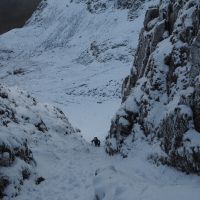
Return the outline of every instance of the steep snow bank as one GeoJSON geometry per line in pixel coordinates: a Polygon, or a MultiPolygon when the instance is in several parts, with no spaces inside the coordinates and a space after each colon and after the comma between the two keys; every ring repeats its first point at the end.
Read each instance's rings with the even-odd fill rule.
{"type": "Polygon", "coordinates": [[[18,194],[25,179],[28,179],[29,177],[35,170],[41,161],[34,157],[34,148],[37,148],[37,154],[42,154],[42,147],[52,142],[53,143],[47,147],[52,149],[54,141],[56,144],[57,138],[64,140],[68,139],[67,135],[73,133],[74,135],[77,130],[72,127],[63,113],[58,109],[49,105],[39,103],[26,92],[24,92],[16,88],[10,88],[0,85],[0,199],[6,194],[8,199],[18,194]],[[8,185],[10,186],[4,191],[8,185]]]}

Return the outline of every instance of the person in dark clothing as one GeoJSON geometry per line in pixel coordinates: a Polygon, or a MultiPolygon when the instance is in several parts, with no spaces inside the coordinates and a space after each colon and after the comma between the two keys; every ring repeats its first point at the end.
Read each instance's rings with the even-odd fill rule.
{"type": "Polygon", "coordinates": [[[91,141],[92,145],[94,143],[95,146],[98,147],[100,146],[100,141],[97,137],[93,137],[95,138],[91,141]]]}

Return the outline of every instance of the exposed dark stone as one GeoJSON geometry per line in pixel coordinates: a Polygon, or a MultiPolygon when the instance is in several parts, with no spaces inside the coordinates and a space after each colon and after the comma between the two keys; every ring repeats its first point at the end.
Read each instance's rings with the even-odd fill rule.
{"type": "Polygon", "coordinates": [[[159,130],[158,128],[157,134],[158,138],[161,138],[161,147],[166,153],[170,153],[171,150],[176,150],[182,146],[183,145],[182,141],[184,133],[189,129],[189,123],[191,119],[191,117],[185,114],[181,114],[180,112],[181,112],[180,108],[176,108],[174,112],[166,117],[160,125],[159,130]]]}
{"type": "Polygon", "coordinates": [[[24,74],[25,70],[21,68],[14,70],[13,73],[15,75],[24,74]]]}
{"type": "Polygon", "coordinates": [[[153,7],[149,9],[148,10],[146,13],[144,23],[145,30],[147,30],[147,26],[150,21],[158,17],[159,15],[159,9],[157,7],[153,7]]]}
{"type": "Polygon", "coordinates": [[[3,199],[6,195],[4,192],[5,188],[9,185],[9,181],[8,177],[4,176],[2,177],[0,177],[0,199],[3,199]]]}
{"type": "Polygon", "coordinates": [[[20,159],[25,161],[26,162],[30,164],[33,160],[33,158],[32,151],[28,148],[27,143],[24,143],[23,148],[14,148],[15,156],[20,158],[20,159]]]}
{"type": "Polygon", "coordinates": [[[122,103],[125,101],[130,94],[131,90],[131,88],[133,88],[136,82],[137,78],[137,74],[132,74],[128,76],[124,79],[122,86],[122,90],[121,95],[122,93],[121,97],[122,95],[122,103]]]}
{"type": "Polygon", "coordinates": [[[135,6],[137,6],[137,4],[140,4],[144,2],[144,0],[116,0],[116,2],[115,3],[117,8],[120,9],[131,9],[135,6]]]}
{"type": "Polygon", "coordinates": [[[31,174],[29,170],[27,169],[23,169],[22,172],[22,176],[23,180],[29,179],[29,178],[31,174]]]}
{"type": "Polygon", "coordinates": [[[44,133],[48,131],[48,129],[43,121],[42,120],[37,124],[34,126],[37,127],[39,131],[43,132],[44,133]]]}
{"type": "Polygon", "coordinates": [[[42,182],[46,180],[45,179],[44,177],[38,177],[35,182],[36,185],[38,185],[42,182]]]}
{"type": "Polygon", "coordinates": [[[0,97],[4,99],[8,98],[8,94],[4,92],[0,92],[0,97]]]}
{"type": "Polygon", "coordinates": [[[106,3],[103,3],[99,1],[90,0],[86,0],[88,1],[86,2],[88,11],[92,13],[97,13],[101,12],[105,10],[107,6],[106,3]]]}
{"type": "Polygon", "coordinates": [[[193,113],[194,121],[195,129],[200,132],[200,84],[196,84],[194,95],[194,101],[192,109],[193,109],[193,113]]]}

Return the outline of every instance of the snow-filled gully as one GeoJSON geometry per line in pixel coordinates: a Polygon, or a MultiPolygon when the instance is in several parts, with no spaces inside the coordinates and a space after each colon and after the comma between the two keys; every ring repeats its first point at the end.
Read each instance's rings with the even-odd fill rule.
{"type": "Polygon", "coordinates": [[[121,86],[123,78],[129,73],[136,47],[139,33],[142,26],[146,8],[159,1],[148,1],[137,13],[138,17],[132,21],[127,20],[127,10],[118,10],[109,5],[107,10],[94,15],[86,10],[84,2],[78,3],[70,2],[70,0],[48,0],[46,7],[37,11],[24,28],[13,30],[0,36],[0,64],[1,68],[0,81],[10,86],[17,86],[26,90],[41,101],[56,105],[65,113],[72,125],[81,129],[83,138],[72,134],[67,136],[66,139],[56,137],[49,141],[42,141],[43,145],[31,147],[37,163],[36,173],[46,179],[38,185],[34,183],[34,174],[30,179],[26,180],[19,194],[13,199],[20,200],[170,200],[198,200],[200,195],[200,178],[192,175],[187,175],[165,166],[155,166],[146,159],[147,152],[152,150],[150,146],[137,142],[126,158],[117,155],[112,157],[106,154],[103,144],[110,125],[110,121],[120,104],[121,86]],[[102,142],[102,147],[93,147],[89,141],[95,136],[99,137],[102,142]],[[19,69],[23,72],[18,74],[14,73],[19,69]]]}

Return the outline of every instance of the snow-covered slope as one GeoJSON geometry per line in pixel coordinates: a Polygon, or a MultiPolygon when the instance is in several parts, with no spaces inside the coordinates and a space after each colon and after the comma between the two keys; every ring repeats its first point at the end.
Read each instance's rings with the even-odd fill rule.
{"type": "MultiPolygon", "coordinates": [[[[59,141],[66,140],[70,140],[68,135],[71,134],[75,135],[78,130],[74,129],[68,121],[64,114],[58,109],[49,105],[39,103],[26,92],[24,92],[16,88],[9,88],[0,84],[0,199],[5,193],[8,199],[17,194],[20,190],[24,180],[28,179],[30,175],[36,172],[35,168],[39,165],[44,158],[44,149],[52,149],[59,141]],[[41,160],[37,158],[40,156],[41,160]],[[7,191],[4,191],[5,187],[7,191]]],[[[40,175],[36,173],[35,178],[40,175]]],[[[78,141],[80,137],[76,136],[78,141]]]]}
{"type": "MultiPolygon", "coordinates": [[[[74,1],[66,0],[48,0],[43,2],[40,8],[25,27],[5,34],[0,37],[0,50],[1,82],[5,82],[11,86],[16,85],[26,89],[44,101],[53,103],[62,107],[75,124],[83,130],[84,137],[88,139],[93,136],[98,134],[102,137],[105,135],[110,122],[110,116],[119,102],[121,80],[128,72],[136,46],[139,32],[147,6],[155,3],[158,1],[148,1],[143,8],[136,11],[141,5],[139,0],[78,0],[74,1]]],[[[185,199],[198,200],[200,195],[200,178],[193,175],[187,175],[163,165],[157,166],[145,158],[161,148],[156,144],[151,146],[138,129],[137,142],[131,143],[132,135],[127,139],[126,150],[133,149],[129,153],[127,158],[119,155],[112,157],[105,153],[104,146],[97,148],[90,145],[76,133],[65,135],[66,124],[69,130],[74,130],[60,111],[52,107],[39,103],[35,105],[36,101],[24,92],[19,91],[15,88],[10,88],[3,87],[3,91],[8,93],[12,100],[4,98],[8,95],[2,94],[2,105],[7,104],[15,111],[19,124],[15,122],[11,111],[8,127],[1,126],[2,130],[9,130],[13,140],[11,144],[17,140],[16,145],[23,149],[22,141],[27,138],[27,145],[32,163],[24,162],[20,157],[16,156],[16,163],[10,167],[0,168],[2,174],[10,177],[13,181],[17,180],[16,186],[21,178],[21,167],[27,167],[32,173],[28,180],[25,180],[20,192],[14,199],[23,200],[104,200],[152,200],[185,199]],[[45,180],[38,185],[34,183],[41,175],[45,180]],[[19,135],[15,136],[15,131],[20,131],[19,135]],[[40,118],[44,123],[37,123],[40,118]],[[29,118],[24,118],[28,114],[29,118]],[[57,115],[61,117],[57,120],[57,115]]],[[[10,195],[15,192],[12,183],[5,192],[10,195]]],[[[5,138],[1,132],[3,140],[7,142],[7,136],[5,138]]],[[[9,153],[5,153],[5,158],[9,158],[9,153]]],[[[11,200],[10,196],[4,198],[11,200]]],[[[7,183],[3,178],[3,184],[7,183]]],[[[113,139],[113,143],[117,141],[113,139]]]]}
{"type": "Polygon", "coordinates": [[[127,1],[127,4],[122,4],[122,1],[117,1],[113,0],[109,1],[101,0],[96,1],[86,0],[79,1],[61,0],[47,0],[42,3],[40,7],[24,28],[13,30],[5,34],[0,37],[0,63],[1,69],[0,80],[5,83],[11,86],[16,85],[32,93],[42,101],[54,103],[60,107],[67,115],[73,123],[81,129],[83,134],[86,139],[90,139],[95,135],[102,139],[106,136],[110,124],[110,120],[120,103],[121,87],[122,80],[129,72],[134,52],[137,45],[139,32],[141,27],[145,12],[148,6],[153,4],[157,1],[153,1],[146,3],[144,7],[140,1],[127,1]]]}

